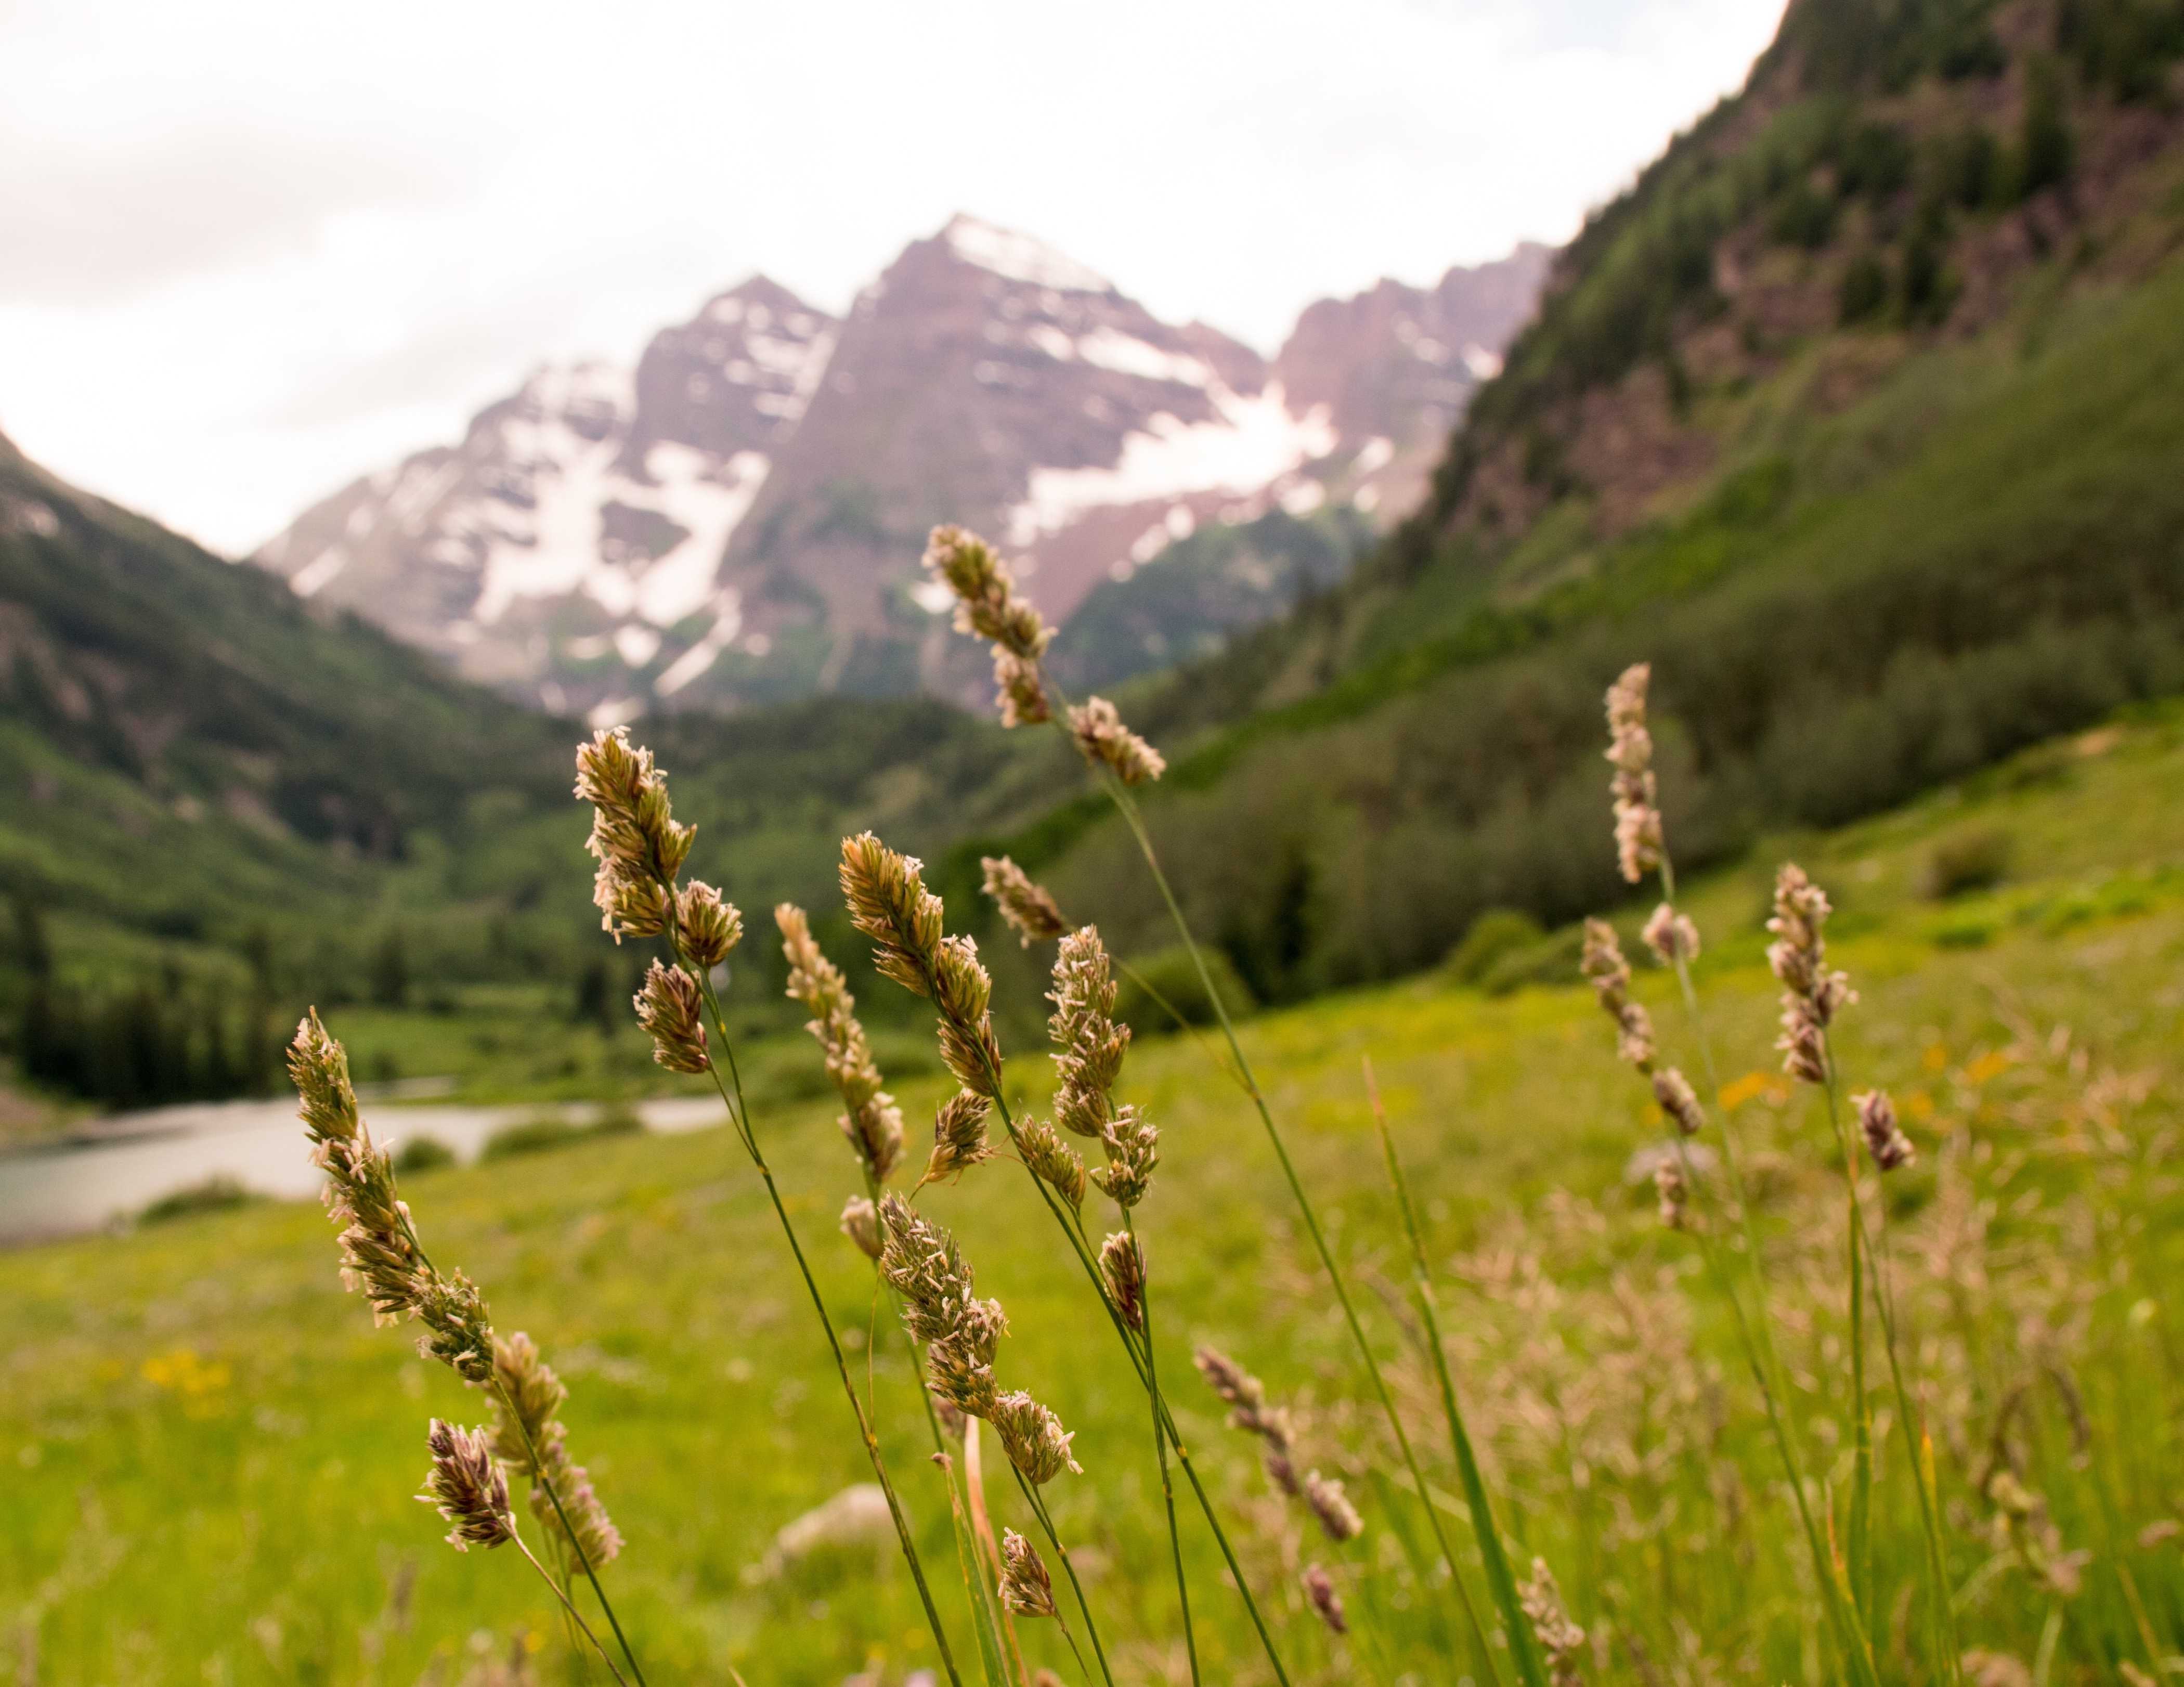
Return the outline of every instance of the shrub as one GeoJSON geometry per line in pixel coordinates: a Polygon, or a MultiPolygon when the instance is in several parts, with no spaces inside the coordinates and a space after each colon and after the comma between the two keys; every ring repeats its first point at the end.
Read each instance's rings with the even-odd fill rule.
{"type": "Polygon", "coordinates": [[[267,1198],[246,1188],[237,1178],[218,1173],[198,1183],[174,1192],[146,1205],[136,1217],[139,1225],[159,1224],[209,1212],[224,1211],[262,1201],[267,1198]]]}
{"type": "Polygon", "coordinates": [[[1538,920],[1525,911],[1505,908],[1491,908],[1474,918],[1462,939],[1451,949],[1443,966],[1453,983],[1467,985],[1478,985],[1493,966],[1513,951],[1537,944],[1547,935],[1538,920]]]}
{"type": "Polygon", "coordinates": [[[2007,872],[2014,843],[2008,832],[1991,825],[1959,832],[1937,841],[1930,851],[1924,871],[1922,889],[1930,899],[1944,900],[1971,891],[1985,889],[2000,882],[2007,872]]]}
{"type": "Polygon", "coordinates": [[[1479,983],[1489,994],[1503,995],[1528,986],[1570,984],[1578,979],[1583,928],[1572,926],[1532,943],[1510,949],[1485,972],[1479,983]]]}
{"type": "Polygon", "coordinates": [[[422,1134],[405,1139],[394,1159],[395,1171],[404,1175],[412,1175],[454,1165],[458,1156],[449,1146],[435,1137],[422,1134]]]}
{"type": "MultiPolygon", "coordinates": [[[[1217,1018],[1188,949],[1178,944],[1128,964],[1119,980],[1115,1016],[1144,1033],[1173,1026],[1170,1009],[1187,1024],[1197,1026],[1213,1024],[1217,1018]]],[[[1233,1018],[1241,1018],[1256,1009],[1257,1001],[1225,954],[1217,948],[1201,946],[1206,971],[1233,1018]]]]}
{"type": "Polygon", "coordinates": [[[581,1124],[554,1115],[545,1115],[505,1127],[488,1137],[480,1158],[484,1161],[562,1148],[603,1137],[639,1133],[644,1127],[641,1117],[626,1104],[610,1104],[593,1120],[581,1124]]]}

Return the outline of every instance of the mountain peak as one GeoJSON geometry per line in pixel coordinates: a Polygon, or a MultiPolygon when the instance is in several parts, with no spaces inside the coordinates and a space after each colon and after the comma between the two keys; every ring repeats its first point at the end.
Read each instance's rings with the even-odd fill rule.
{"type": "Polygon", "coordinates": [[[962,213],[957,213],[938,236],[958,259],[1007,279],[1062,292],[1109,293],[1117,291],[1110,280],[1038,239],[962,213]]]}

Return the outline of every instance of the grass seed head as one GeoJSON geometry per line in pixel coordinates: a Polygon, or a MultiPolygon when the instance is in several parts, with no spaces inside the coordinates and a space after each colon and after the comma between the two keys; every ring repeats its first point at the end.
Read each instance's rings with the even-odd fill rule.
{"type": "Polygon", "coordinates": [[[1687,1186],[1680,1166],[1672,1155],[1663,1154],[1655,1163],[1653,1176],[1658,1196],[1660,1222],[1668,1228],[1681,1231],[1687,1224],[1687,1186]]]}
{"type": "Polygon", "coordinates": [[[1045,1484],[1065,1469],[1080,1474],[1081,1469],[1070,1453],[1074,1432],[1065,1432],[1056,1413],[1022,1390],[1000,1395],[989,1417],[1012,1464],[1034,1486],[1045,1484]]]}
{"type": "Polygon", "coordinates": [[[957,599],[954,625],[958,632],[991,641],[998,649],[1027,661],[1037,661],[1053,636],[1053,629],[1045,626],[1034,607],[1017,592],[1011,571],[987,542],[963,527],[946,524],[932,530],[922,562],[928,573],[957,599]]]}
{"type": "Polygon", "coordinates": [[[1557,1582],[1543,1558],[1534,1558],[1531,1578],[1519,1588],[1520,1605],[1546,1656],[1552,1687],[1580,1687],[1578,1658],[1585,1641],[1585,1632],[1568,1619],[1557,1582]]]}
{"type": "Polygon", "coordinates": [[[1164,758],[1143,738],[1124,726],[1114,704],[1105,699],[1095,696],[1068,711],[1068,724],[1072,737],[1089,763],[1107,766],[1126,786],[1159,780],[1167,768],[1164,758]]]}
{"type": "Polygon", "coordinates": [[[1145,1274],[1143,1256],[1134,1236],[1127,1231],[1111,1233],[1104,1240],[1100,1256],[1100,1274],[1117,1309],[1129,1328],[1136,1332],[1144,1329],[1145,1274]]]}
{"type": "Polygon", "coordinates": [[[1112,1095],[1132,1033],[1112,1017],[1117,992],[1110,960],[1096,927],[1089,925],[1064,937],[1057,948],[1048,999],[1055,1005],[1048,1024],[1060,1085],[1056,1100],[1056,1122],[1074,1134],[1100,1138],[1113,1114],[1112,1095]]]}
{"type": "Polygon", "coordinates": [[[1067,1200],[1073,1210],[1082,1208],[1089,1180],[1082,1158],[1065,1142],[1047,1122],[1031,1118],[1018,1127],[1018,1144],[1024,1163],[1045,1183],[1067,1200]]]}
{"type": "Polygon", "coordinates": [[[1874,1090],[1851,1098],[1858,1116],[1861,1132],[1877,1170],[1886,1172],[1911,1163],[1915,1157],[1915,1149],[1900,1127],[1892,1099],[1884,1091],[1874,1090]]]}
{"type": "Polygon", "coordinates": [[[1318,1470],[1312,1470],[1302,1480],[1302,1495],[1329,1540],[1340,1544],[1355,1538],[1364,1528],[1361,1516],[1347,1497],[1344,1484],[1338,1479],[1323,1477],[1318,1470]]]}
{"type": "Polygon", "coordinates": [[[884,1240],[879,1261],[882,1277],[903,1300],[905,1322],[915,1340],[928,1345],[954,1333],[972,1305],[972,1272],[949,1230],[917,1213],[900,1194],[889,1192],[878,1203],[884,1240]]]}
{"type": "Polygon", "coordinates": [[[1656,1071],[1652,1077],[1652,1086],[1656,1100],[1680,1133],[1686,1137],[1697,1135],[1704,1126],[1704,1114],[1693,1088],[1679,1069],[1672,1066],[1656,1071]]]}
{"type": "Polygon", "coordinates": [[[1346,1634],[1348,1630],[1344,1605],[1329,1574],[1322,1565],[1315,1562],[1306,1566],[1301,1578],[1309,1602],[1315,1612],[1331,1632],[1338,1636],[1346,1634]]]}
{"type": "Polygon", "coordinates": [[[1601,1005],[1618,1027],[1618,1055],[1643,1072],[1650,1073],[1655,1050],[1650,1019],[1643,1007],[1630,999],[1628,992],[1632,976],[1613,927],[1596,918],[1588,918],[1585,923],[1580,969],[1593,985],[1601,1005]]]}
{"type": "Polygon", "coordinates": [[[1661,966],[1673,967],[1680,960],[1687,964],[1696,958],[1700,951],[1700,937],[1695,923],[1665,901],[1659,905],[1643,928],[1642,938],[1661,966]]]}
{"type": "Polygon", "coordinates": [[[1091,1172],[1092,1178],[1112,1200],[1127,1211],[1142,1201],[1158,1161],[1158,1128],[1142,1117],[1134,1105],[1126,1105],[1110,1120],[1102,1134],[1102,1143],[1108,1156],[1107,1164],[1091,1172]]]}
{"type": "Polygon", "coordinates": [[[649,749],[630,745],[625,727],[601,731],[577,749],[576,797],[593,805],[593,824],[587,847],[599,863],[593,894],[604,928],[617,938],[659,935],[671,910],[674,882],[689,851],[695,829],[673,821],[664,771],[657,767],[649,749]]]}
{"type": "Polygon", "coordinates": [[[964,1088],[940,1105],[936,1113],[933,1145],[920,1186],[956,1176],[995,1155],[989,1141],[987,1125],[991,1105],[985,1095],[964,1088]]]}
{"type": "Polygon", "coordinates": [[[572,1462],[566,1448],[567,1427],[556,1416],[568,1392],[527,1335],[520,1332],[493,1343],[493,1385],[488,1394],[493,1413],[491,1445],[495,1458],[530,1478],[529,1507],[548,1536],[566,1541],[572,1533],[588,1560],[596,1567],[617,1557],[623,1542],[595,1493],[585,1468],[572,1462]]]}
{"type": "Polygon", "coordinates": [[[1630,665],[1607,691],[1605,700],[1611,744],[1605,755],[1615,770],[1611,780],[1619,871],[1627,882],[1637,883],[1647,871],[1660,866],[1663,846],[1646,710],[1651,665],[1641,663],[1630,665]]]}
{"type": "Polygon", "coordinates": [[[993,900],[1007,925],[1018,934],[1021,947],[1061,936],[1069,929],[1053,897],[1006,856],[998,857],[981,857],[983,893],[993,900]]]}
{"type": "Polygon", "coordinates": [[[1000,1586],[1003,1603],[1011,1612],[1035,1617],[1053,1617],[1057,1613],[1050,1578],[1038,1552],[1028,1539],[1013,1530],[1005,1528],[1001,1544],[1003,1562],[1000,1586]]]}
{"type": "Polygon", "coordinates": [[[300,1023],[289,1053],[289,1068],[300,1097],[300,1115],[314,1144],[310,1161],[327,1176],[322,1195],[330,1219],[340,1228],[341,1277],[345,1288],[365,1294],[377,1325],[390,1325],[415,1312],[429,1280],[406,1205],[398,1198],[392,1161],[359,1116],[345,1050],[326,1030],[314,1011],[300,1023]]]}
{"type": "Polygon", "coordinates": [[[1002,1056],[988,1013],[992,983],[970,938],[944,936],[943,903],[922,886],[921,862],[891,850],[868,832],[844,840],[838,875],[855,928],[873,940],[875,965],[881,972],[914,993],[932,999],[940,1012],[939,1045],[944,1062],[964,1088],[996,1097],[1002,1056]]]}
{"type": "Polygon", "coordinates": [[[716,888],[694,879],[682,888],[676,902],[676,923],[684,955],[691,964],[704,972],[719,965],[740,940],[743,920],[738,908],[724,900],[716,888]]]}
{"type": "Polygon", "coordinates": [[[996,644],[993,651],[994,675],[1000,721],[1005,729],[1045,723],[1052,718],[1050,704],[1045,690],[1039,665],[996,644]]]}
{"type": "Polygon", "coordinates": [[[1774,913],[1767,926],[1777,937],[1767,951],[1770,968],[1783,985],[1781,1034],[1775,1045],[1783,1052],[1785,1072],[1808,1083],[1824,1084],[1829,1077],[1825,1032],[1840,1010],[1858,999],[1845,973],[1826,967],[1824,928],[1831,910],[1827,895],[1794,863],[1785,863],[1779,871],[1774,890],[1774,913]]]}
{"type": "Polygon", "coordinates": [[[789,971],[786,994],[813,1015],[806,1027],[823,1048],[827,1073],[848,1109],[837,1122],[874,1183],[884,1182],[901,1157],[904,1133],[900,1111],[886,1092],[843,973],[820,951],[803,910],[784,902],[774,911],[789,971]]]}
{"type": "Polygon", "coordinates": [[[882,1256],[883,1246],[877,1211],[872,1200],[865,1196],[852,1196],[846,1201],[838,1222],[841,1231],[869,1258],[877,1261],[882,1256]]]}
{"type": "Polygon", "coordinates": [[[642,988],[634,999],[638,1020],[654,1041],[655,1062],[670,1070],[698,1074],[710,1069],[700,990],[697,979],[680,965],[667,966],[656,959],[650,963],[642,988]]]}
{"type": "Polygon", "coordinates": [[[467,1430],[434,1418],[427,1436],[432,1462],[417,1500],[435,1508],[454,1526],[446,1539],[459,1552],[477,1545],[490,1549],[513,1539],[515,1532],[505,1475],[493,1456],[484,1430],[467,1430]]]}

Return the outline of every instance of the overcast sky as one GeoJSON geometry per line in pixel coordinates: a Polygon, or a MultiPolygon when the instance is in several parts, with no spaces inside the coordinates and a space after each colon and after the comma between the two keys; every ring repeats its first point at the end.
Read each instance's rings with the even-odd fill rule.
{"type": "Polygon", "coordinates": [[[650,332],[755,269],[836,311],[902,247],[961,209],[1035,234],[1100,270],[1167,319],[1203,318],[1270,352],[1310,299],[1497,256],[1523,237],[1556,241],[1742,75],[1778,22],[1783,0],[1116,0],[1073,8],[1014,0],[572,4],[377,0],[371,6],[269,0],[0,0],[0,430],[57,471],[234,554],[254,546],[312,498],[412,448],[459,437],[466,417],[547,356],[591,353],[631,363],[650,332]]]}

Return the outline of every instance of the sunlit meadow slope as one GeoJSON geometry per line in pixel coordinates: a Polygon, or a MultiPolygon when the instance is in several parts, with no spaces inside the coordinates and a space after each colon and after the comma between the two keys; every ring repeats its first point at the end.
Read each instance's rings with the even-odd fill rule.
{"type": "MultiPolygon", "coordinates": [[[[1892,1248],[1935,1444],[1966,1642],[2070,1682],[2107,1680],[2184,1650],[2184,1559],[2155,1525],[2181,1514],[2177,1052],[2184,1014],[2184,715],[2170,711],[2044,746],[1954,792],[1839,833],[1774,842],[1693,892],[1724,1096],[1749,1146],[1801,1421],[1823,1448],[1839,1433],[1840,1183],[1830,1200],[1825,1122],[1774,1076],[1773,987],[1760,957],[1765,885],[1777,853],[1793,849],[1838,899],[1835,954],[1864,993],[1842,1024],[1847,1077],[1895,1088],[1920,1159],[1889,1182],[1892,1248]],[[1925,894],[1937,844],[1988,831],[2011,846],[2000,883],[1942,902],[1925,894]],[[2043,1501],[2013,1538],[1988,1495],[1998,1460],[2043,1501]]],[[[1257,1018],[1243,1033],[1360,1282],[1386,1289],[1367,1311],[1424,1427],[1429,1387],[1396,1291],[1404,1264],[1362,1098],[1359,1060],[1372,1057],[1423,1200],[1460,1377],[1519,1550],[1552,1560],[1601,1680],[1787,1682],[1818,1673],[1815,1604],[1716,1301],[1629,1166],[1661,1129],[1574,976],[1494,998],[1430,977],[1257,1018]]],[[[542,1588],[507,1551],[457,1556],[416,1504],[428,1416],[478,1419],[482,1405],[342,1292],[319,1211],[269,1205],[0,1257],[0,1681],[390,1684],[457,1679],[478,1645],[531,1635],[540,1679],[562,1679],[565,1645],[542,1588]]],[[[727,1133],[614,1141],[414,1178],[406,1189],[428,1246],[482,1283],[500,1328],[530,1330],[570,1380],[571,1442],[629,1542],[610,1585],[654,1682],[835,1683],[866,1668],[889,1683],[933,1662],[906,1578],[885,1535],[784,1563],[767,1557],[777,1530],[865,1476],[864,1462],[760,1192],[727,1133]]],[[[1162,1284],[1162,1368],[1302,1679],[1445,1682],[1474,1669],[1422,1588],[1405,1534],[1418,1534],[1251,1116],[1187,1038],[1141,1043],[1122,1086],[1164,1126],[1162,1166],[1140,1218],[1162,1284]],[[1301,1406],[1305,1456],[1348,1479],[1368,1528],[1349,1556],[1302,1537],[1187,1364],[1194,1341],[1218,1343],[1301,1406]],[[1303,1608],[1295,1570],[1312,1555],[1338,1564],[1356,1634],[1334,1644],[1303,1608]]],[[[1144,1404],[1015,1166],[997,1164],[928,1195],[1011,1320],[1000,1363],[1074,1427],[1084,1472],[1048,1491],[1097,1573],[1089,1590],[1126,1681],[1184,1679],[1144,1404]]],[[[822,1104],[807,1101],[759,1119],[838,1322],[863,1331],[875,1317],[870,1271],[833,1228],[855,1170],[822,1104]]],[[[944,1586],[958,1601],[943,1487],[926,1464],[900,1339],[882,1324],[868,1363],[888,1452],[944,1586]]],[[[1209,1680],[1255,1683],[1266,1674],[1202,1528],[1185,1529],[1209,1680]]],[[[1919,1578],[1899,1425],[1882,1417],[1884,1588],[1919,1578]]],[[[1015,1041],[1011,1076],[1037,1107],[1050,1086],[1043,1049],[1015,1041]]],[[[1889,1680],[1926,1679],[1901,1629],[1875,1635],[1889,1680]]],[[[1051,1624],[1024,1624],[1032,1661],[1070,1670],[1051,1624]]],[[[1655,973],[1644,988],[1672,1050],[1685,1037],[1655,973]]],[[[923,1077],[901,1087],[913,1121],[938,1097],[923,1077]]],[[[996,1522],[1024,1523],[994,1472],[996,1522]]]]}

